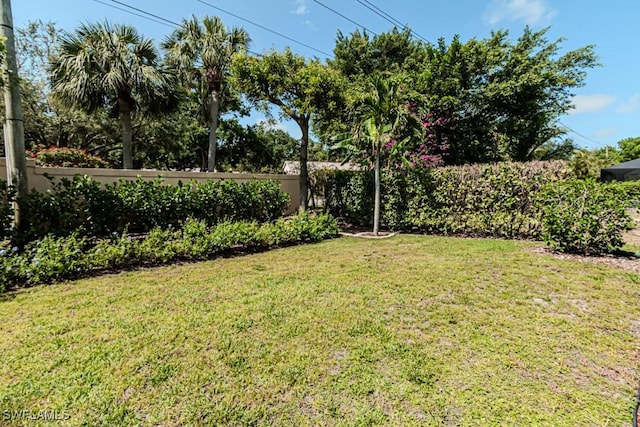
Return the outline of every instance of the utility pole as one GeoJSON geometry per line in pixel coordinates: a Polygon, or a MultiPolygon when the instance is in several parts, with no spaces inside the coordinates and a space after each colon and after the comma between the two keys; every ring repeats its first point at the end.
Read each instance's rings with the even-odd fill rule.
{"type": "Polygon", "coordinates": [[[5,125],[4,130],[5,142],[5,150],[8,184],[15,188],[18,202],[14,202],[14,228],[20,228],[20,214],[19,203],[27,194],[28,188],[24,136],[24,124],[21,103],[21,98],[17,67],[11,5],[11,0],[0,0],[1,17],[0,28],[0,34],[5,40],[6,51],[4,63],[2,69],[5,109],[5,125]]]}

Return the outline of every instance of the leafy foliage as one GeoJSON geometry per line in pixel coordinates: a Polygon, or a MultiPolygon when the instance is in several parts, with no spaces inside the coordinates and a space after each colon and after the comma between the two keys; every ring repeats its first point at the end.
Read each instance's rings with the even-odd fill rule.
{"type": "Polygon", "coordinates": [[[610,156],[602,152],[602,150],[595,151],[581,150],[576,150],[573,154],[573,156],[570,161],[570,168],[577,179],[596,179],[600,177],[601,169],[610,166],[616,162],[617,156],[610,156]]]}
{"type": "Polygon", "coordinates": [[[75,234],[64,237],[47,236],[41,240],[30,242],[21,252],[16,248],[0,248],[0,293],[18,286],[30,286],[72,279],[104,270],[114,270],[142,265],[157,265],[176,260],[198,260],[209,259],[232,249],[259,250],[271,247],[323,240],[337,235],[339,231],[337,221],[328,215],[311,216],[305,214],[286,219],[281,218],[273,222],[261,224],[254,221],[224,221],[212,227],[203,220],[188,219],[180,229],[169,229],[155,228],[144,238],[132,239],[125,233],[113,235],[109,238],[91,246],[86,239],[75,234]]]}
{"type": "Polygon", "coordinates": [[[279,108],[283,116],[293,119],[299,126],[302,134],[299,151],[300,171],[300,206],[302,211],[307,210],[308,176],[307,165],[309,141],[310,122],[315,113],[324,109],[336,109],[342,96],[343,81],[340,75],[332,69],[321,64],[318,59],[308,60],[287,48],[284,52],[271,52],[258,58],[242,55],[235,56],[232,66],[233,83],[250,101],[266,110],[269,103],[279,108]]]}
{"type": "Polygon", "coordinates": [[[11,205],[11,203],[15,200],[16,192],[14,188],[8,186],[7,181],[0,180],[0,239],[6,239],[11,233],[13,222],[14,211],[11,205]]]}
{"type": "Polygon", "coordinates": [[[209,126],[209,142],[207,156],[207,170],[211,171],[215,170],[217,143],[217,130],[220,111],[225,111],[232,97],[230,88],[226,85],[229,74],[233,55],[245,50],[250,42],[249,34],[241,27],[226,28],[220,17],[204,17],[201,22],[194,16],[189,20],[184,20],[180,28],[176,29],[162,44],[163,49],[167,52],[167,63],[177,74],[181,79],[183,84],[196,94],[200,101],[200,105],[209,113],[206,115],[209,126]]]}
{"type": "Polygon", "coordinates": [[[31,158],[35,159],[37,164],[41,166],[93,168],[102,168],[107,167],[107,163],[99,157],[91,154],[85,150],[81,149],[65,147],[54,147],[44,148],[32,153],[31,158]]]}
{"type": "Polygon", "coordinates": [[[61,38],[59,50],[51,64],[50,73],[52,89],[58,101],[91,112],[107,106],[119,114],[122,126],[123,162],[124,168],[133,168],[132,148],[132,114],[137,111],[157,112],[167,109],[172,92],[172,86],[169,82],[168,75],[159,68],[158,55],[152,41],[143,38],[134,27],[106,23],[83,24],[72,34],[64,34],[61,38]]]}
{"type": "MultiPolygon", "coordinates": [[[[383,171],[382,178],[383,195],[382,204],[382,224],[394,229],[416,229],[432,233],[530,238],[540,236],[540,214],[535,202],[536,193],[547,183],[562,180],[571,176],[565,161],[550,162],[504,163],[489,165],[473,165],[435,168],[430,170],[412,169],[388,169],[383,171]]],[[[372,181],[371,172],[324,171],[319,179],[324,191],[326,210],[332,214],[358,224],[370,224],[373,198],[368,186],[372,181]]]]}
{"type": "Polygon", "coordinates": [[[622,140],[618,142],[618,146],[620,151],[620,161],[623,162],[632,160],[640,158],[640,137],[636,137],[634,138],[627,138],[622,140]]]}
{"type": "Polygon", "coordinates": [[[623,193],[616,191],[616,187],[599,184],[592,180],[573,180],[550,186],[545,187],[541,194],[541,205],[543,210],[542,237],[551,249],[566,252],[585,254],[592,254],[609,253],[621,248],[624,244],[622,233],[630,227],[631,219],[625,210],[626,206],[623,193]]]}
{"type": "Polygon", "coordinates": [[[73,233],[89,237],[102,237],[127,230],[136,233],[149,231],[156,227],[166,228],[179,226],[189,219],[199,219],[210,225],[223,221],[271,221],[280,217],[288,202],[288,195],[280,190],[278,182],[253,180],[242,184],[230,180],[210,181],[203,183],[192,182],[175,186],[164,184],[161,179],[146,181],[140,178],[134,181],[121,181],[103,187],[89,177],[76,175],[72,180],[66,179],[52,184],[52,189],[45,193],[31,192],[24,204],[25,216],[25,230],[17,237],[21,241],[30,241],[49,234],[56,236],[67,236],[73,233]]]}
{"type": "Polygon", "coordinates": [[[572,90],[585,84],[586,70],[597,65],[593,46],[587,46],[560,54],[563,40],[548,41],[547,30],[535,31],[527,27],[516,41],[510,40],[507,31],[496,31],[488,38],[463,42],[457,36],[448,44],[442,39],[435,45],[423,45],[407,36],[407,31],[383,33],[373,37],[357,32],[348,37],[339,36],[334,53],[337,58],[330,63],[348,77],[350,89],[343,103],[320,115],[321,123],[315,124],[322,135],[340,128],[336,121],[349,124],[353,119],[347,106],[354,93],[363,90],[362,82],[370,74],[379,72],[406,76],[411,82],[409,86],[423,96],[413,105],[417,110],[445,120],[446,128],[441,134],[449,144],[449,154],[444,160],[449,164],[479,163],[507,160],[522,161],[540,158],[545,153],[553,156],[567,152],[568,144],[564,141],[558,141],[565,131],[558,123],[559,118],[571,108],[572,90]]]}

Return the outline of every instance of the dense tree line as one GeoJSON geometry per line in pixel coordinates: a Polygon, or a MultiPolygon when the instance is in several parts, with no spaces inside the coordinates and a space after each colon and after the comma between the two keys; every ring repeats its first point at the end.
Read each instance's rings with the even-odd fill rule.
{"type": "Polygon", "coordinates": [[[484,39],[440,41],[433,45],[412,38],[410,29],[395,29],[374,36],[358,31],[337,36],[333,59],[324,62],[300,56],[288,50],[267,52],[260,56],[248,55],[249,35],[243,28],[227,28],[218,17],[193,17],[159,43],[141,36],[135,28],[106,22],[85,24],[69,34],[49,23],[34,22],[16,32],[24,97],[26,141],[30,149],[53,146],[82,148],[101,157],[114,167],[145,167],[214,170],[277,170],[285,159],[300,159],[303,177],[307,158],[343,158],[346,150],[327,150],[339,134],[363,135],[363,123],[373,110],[367,97],[374,79],[398,90],[393,117],[380,118],[376,125],[392,124],[393,131],[386,135],[380,156],[383,165],[396,158],[394,164],[433,165],[432,159],[449,164],[564,157],[575,149],[557,120],[571,109],[572,90],[583,85],[588,69],[598,64],[592,45],[562,53],[562,40],[548,41],[548,30],[535,31],[527,27],[514,41],[506,31],[496,31],[484,39]],[[267,122],[246,127],[238,121],[255,108],[295,121],[303,137],[297,141],[267,122]]]}

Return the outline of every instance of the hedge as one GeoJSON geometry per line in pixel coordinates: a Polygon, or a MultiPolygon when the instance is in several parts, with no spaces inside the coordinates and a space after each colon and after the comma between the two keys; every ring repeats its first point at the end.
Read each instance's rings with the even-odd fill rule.
{"type": "MultiPolygon", "coordinates": [[[[632,225],[625,209],[637,206],[640,199],[640,182],[603,184],[592,181],[574,180],[567,162],[553,161],[549,162],[504,163],[437,168],[430,170],[409,169],[395,170],[388,169],[382,172],[382,224],[390,229],[415,231],[438,234],[458,234],[489,237],[530,239],[542,239],[554,250],[589,254],[615,251],[623,245],[622,233],[632,225]]],[[[316,172],[315,180],[319,186],[315,192],[324,195],[325,211],[353,224],[371,226],[373,213],[373,177],[370,171],[325,171],[316,172]]]]}
{"type": "MultiPolygon", "coordinates": [[[[571,178],[571,174],[566,162],[554,162],[506,163],[437,168],[429,170],[415,169],[385,170],[382,175],[382,224],[391,229],[410,229],[439,234],[462,234],[514,238],[534,238],[540,235],[540,213],[534,203],[535,196],[546,184],[571,178]]],[[[322,171],[317,178],[325,198],[325,211],[357,225],[371,225],[373,208],[373,184],[371,172],[335,171],[322,171]]]]}
{"type": "MultiPolygon", "coordinates": [[[[16,238],[20,243],[39,239],[47,235],[68,236],[73,233],[90,238],[99,238],[127,230],[132,233],[144,233],[156,228],[180,227],[187,219],[203,220],[208,226],[223,221],[271,221],[281,216],[288,204],[288,195],[279,189],[279,182],[271,180],[254,180],[241,184],[231,180],[181,183],[175,186],[166,184],[160,179],[146,181],[141,178],[133,181],[122,181],[104,186],[87,176],[76,175],[73,179],[64,179],[52,185],[52,190],[42,193],[32,191],[21,205],[23,230],[16,238]]],[[[6,215],[2,218],[5,232],[3,238],[8,237],[6,226],[12,217],[6,215]]]]}

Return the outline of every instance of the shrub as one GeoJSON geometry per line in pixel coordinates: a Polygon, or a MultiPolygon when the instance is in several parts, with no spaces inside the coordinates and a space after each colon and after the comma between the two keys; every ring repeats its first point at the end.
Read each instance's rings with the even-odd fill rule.
{"type": "MultiPolygon", "coordinates": [[[[565,162],[550,162],[508,163],[437,168],[433,169],[385,170],[382,175],[382,224],[392,229],[417,229],[428,232],[445,234],[458,233],[488,236],[530,238],[538,236],[540,231],[540,211],[534,203],[536,193],[547,183],[567,179],[570,173],[565,162]]],[[[323,171],[319,179],[325,199],[325,208],[327,212],[358,225],[368,225],[372,224],[373,204],[372,174],[368,172],[336,171],[323,171]]]]}
{"type": "Polygon", "coordinates": [[[640,204],[640,180],[633,181],[627,181],[623,182],[617,181],[613,181],[601,184],[608,190],[615,193],[621,196],[624,201],[626,206],[630,208],[634,207],[638,207],[640,204]]]}
{"type": "Polygon", "coordinates": [[[254,180],[240,184],[234,181],[209,181],[202,184],[195,182],[173,186],[165,184],[161,179],[146,181],[141,178],[133,181],[122,181],[104,186],[87,176],[76,176],[72,179],[63,179],[52,184],[52,189],[44,193],[32,191],[23,204],[23,218],[24,230],[18,238],[19,242],[27,242],[47,235],[67,236],[73,233],[89,237],[105,237],[114,232],[119,233],[126,229],[133,233],[144,233],[156,228],[179,227],[190,218],[202,220],[209,226],[221,221],[270,221],[280,216],[288,204],[288,195],[281,191],[276,181],[262,181],[254,180]]]}
{"type": "Polygon", "coordinates": [[[254,221],[223,222],[211,227],[201,220],[188,220],[180,230],[155,228],[144,238],[133,238],[125,232],[114,234],[90,247],[86,239],[74,235],[63,237],[48,236],[41,240],[28,244],[21,253],[17,247],[9,248],[7,242],[0,246],[0,293],[19,285],[26,286],[70,279],[108,269],[115,270],[138,265],[161,264],[180,259],[189,260],[208,259],[233,248],[253,250],[307,241],[316,241],[336,236],[339,230],[337,220],[325,214],[316,216],[301,215],[261,225],[254,221]]]}
{"type": "Polygon", "coordinates": [[[612,252],[621,248],[624,244],[622,233],[630,227],[631,219],[625,211],[626,204],[623,191],[616,191],[616,187],[599,184],[592,180],[575,180],[545,187],[540,196],[540,202],[544,211],[542,237],[551,249],[566,252],[585,254],[596,254],[612,252]]]}
{"type": "MultiPolygon", "coordinates": [[[[86,242],[84,238],[79,238],[75,234],[61,238],[56,238],[48,236],[38,241],[32,242],[26,246],[23,253],[17,256],[13,262],[9,261],[12,268],[17,269],[12,275],[21,279],[22,284],[27,286],[54,282],[77,277],[83,274],[88,267],[87,260],[84,250],[86,242]]],[[[8,260],[11,257],[4,257],[8,260]]]]}
{"type": "Polygon", "coordinates": [[[96,244],[87,254],[88,263],[93,270],[116,269],[127,267],[135,264],[138,260],[136,242],[128,236],[126,230],[121,234],[114,232],[111,238],[107,240],[103,240],[96,244]]]}
{"type": "Polygon", "coordinates": [[[82,149],[66,147],[61,147],[51,146],[53,147],[38,150],[30,156],[35,159],[37,164],[41,166],[56,167],[69,167],[92,168],[104,168],[108,166],[108,163],[98,156],[93,155],[82,149]]]}
{"type": "Polygon", "coordinates": [[[67,236],[73,233],[85,236],[104,236],[117,229],[118,217],[117,200],[96,181],[87,176],[76,175],[71,179],[64,178],[55,183],[50,176],[44,175],[50,180],[52,188],[43,193],[32,190],[22,204],[21,209],[23,230],[18,238],[19,242],[26,242],[40,238],[47,235],[60,236],[67,236]]]}

